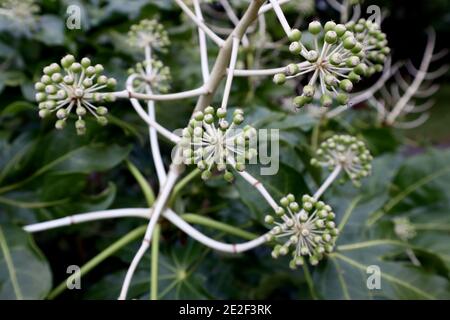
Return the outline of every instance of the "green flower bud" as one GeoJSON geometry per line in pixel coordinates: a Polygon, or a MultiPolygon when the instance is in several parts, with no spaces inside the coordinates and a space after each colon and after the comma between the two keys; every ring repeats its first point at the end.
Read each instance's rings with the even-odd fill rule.
{"type": "Polygon", "coordinates": [[[347,31],[347,27],[346,29],[345,25],[341,24],[337,24],[334,29],[335,32],[337,33],[338,37],[342,37],[345,33],[347,31]]]}
{"type": "Polygon", "coordinates": [[[322,94],[321,100],[320,98],[321,104],[325,107],[330,107],[332,105],[333,101],[332,97],[330,95],[324,94],[323,96],[322,94]]]}
{"type": "Polygon", "coordinates": [[[87,111],[86,108],[85,108],[81,106],[80,106],[76,108],[76,113],[78,116],[82,116],[86,115],[87,111]]]}
{"type": "Polygon", "coordinates": [[[318,21],[314,21],[310,23],[308,29],[310,33],[314,35],[318,35],[322,30],[322,26],[320,22],[318,21]]]}
{"type": "Polygon", "coordinates": [[[225,109],[223,108],[219,108],[218,110],[217,108],[216,114],[218,118],[225,118],[227,113],[225,109]]]}
{"type": "Polygon", "coordinates": [[[303,95],[307,97],[313,97],[315,93],[315,89],[314,86],[310,85],[306,85],[303,89],[303,95]]]}
{"type": "Polygon", "coordinates": [[[107,118],[103,116],[99,116],[97,119],[97,123],[102,126],[106,126],[108,122],[107,118]]]}
{"type": "Polygon", "coordinates": [[[55,124],[55,128],[58,130],[61,130],[65,128],[66,124],[66,120],[65,119],[63,120],[57,120],[55,124]]]}
{"type": "Polygon", "coordinates": [[[224,175],[224,179],[228,182],[230,183],[233,182],[234,178],[233,174],[231,172],[227,171],[226,171],[224,175]]]}
{"type": "Polygon", "coordinates": [[[201,177],[203,180],[207,180],[211,178],[212,174],[210,171],[206,170],[207,171],[203,171],[201,175],[201,177]]]}
{"type": "Polygon", "coordinates": [[[294,98],[293,103],[297,108],[300,108],[306,105],[311,102],[311,99],[307,97],[302,95],[303,96],[298,96],[294,98]]]}
{"type": "Polygon", "coordinates": [[[337,42],[338,37],[335,31],[328,31],[325,35],[325,41],[329,44],[333,44],[337,42]]]}
{"type": "Polygon", "coordinates": [[[106,107],[102,106],[101,106],[99,107],[98,107],[96,111],[98,115],[104,116],[108,113],[108,109],[106,107]]]}
{"type": "Polygon", "coordinates": [[[349,98],[347,94],[341,93],[336,96],[336,101],[337,101],[339,105],[347,105],[349,101],[349,98]]]}
{"type": "Polygon", "coordinates": [[[45,89],[45,84],[41,82],[39,82],[35,83],[35,87],[34,85],[36,91],[44,91],[45,89]]]}
{"type": "Polygon", "coordinates": [[[70,70],[75,73],[77,73],[81,72],[82,68],[82,65],[79,63],[75,63],[77,62],[73,63],[70,67],[70,70]]]}
{"type": "Polygon", "coordinates": [[[300,70],[297,64],[292,63],[290,64],[286,67],[286,73],[291,76],[296,75],[300,70]]]}
{"type": "Polygon", "coordinates": [[[335,31],[336,25],[337,24],[333,21],[328,21],[324,26],[325,33],[326,32],[331,31],[335,31]]]}
{"type": "Polygon", "coordinates": [[[288,37],[291,42],[298,41],[301,39],[302,34],[300,30],[296,29],[292,29],[288,37]]]}
{"type": "Polygon", "coordinates": [[[285,83],[286,81],[286,76],[284,74],[280,73],[274,75],[273,82],[278,85],[281,85],[285,83]]]}
{"type": "Polygon", "coordinates": [[[367,72],[367,68],[368,69],[366,64],[362,63],[361,63],[357,65],[354,70],[355,73],[361,76],[365,76],[367,72]]]}
{"type": "Polygon", "coordinates": [[[39,102],[45,101],[47,96],[46,95],[45,93],[39,92],[40,93],[36,93],[35,98],[36,101],[39,102]]]}
{"type": "Polygon", "coordinates": [[[107,81],[107,87],[112,88],[114,88],[117,84],[117,83],[116,79],[112,78],[109,78],[107,81]]]}
{"type": "Polygon", "coordinates": [[[273,224],[274,222],[274,218],[272,216],[268,215],[266,216],[265,217],[265,222],[268,224],[273,224]]]}
{"type": "Polygon", "coordinates": [[[301,44],[298,42],[292,42],[289,47],[289,51],[294,54],[299,54],[301,52],[302,48],[301,44]]]}
{"type": "Polygon", "coordinates": [[[348,37],[344,39],[343,44],[344,48],[348,50],[351,50],[356,46],[357,42],[355,38],[353,37],[348,37]]]}
{"type": "Polygon", "coordinates": [[[354,72],[352,72],[348,75],[348,79],[353,83],[357,83],[361,80],[361,76],[360,76],[354,72]]]}
{"type": "Polygon", "coordinates": [[[207,106],[209,107],[206,107],[204,111],[206,113],[204,114],[209,114],[213,115],[214,113],[214,108],[211,106],[207,106]]]}
{"type": "Polygon", "coordinates": [[[72,55],[66,55],[65,57],[61,59],[61,64],[64,68],[68,69],[75,61],[75,57],[72,55]]]}
{"type": "Polygon", "coordinates": [[[340,82],[340,88],[345,91],[347,92],[351,92],[353,88],[353,84],[350,80],[346,79],[345,79],[340,82]]]}
{"type": "Polygon", "coordinates": [[[44,118],[50,115],[50,114],[49,110],[45,109],[41,109],[43,110],[39,110],[39,116],[40,118],[44,118]]]}

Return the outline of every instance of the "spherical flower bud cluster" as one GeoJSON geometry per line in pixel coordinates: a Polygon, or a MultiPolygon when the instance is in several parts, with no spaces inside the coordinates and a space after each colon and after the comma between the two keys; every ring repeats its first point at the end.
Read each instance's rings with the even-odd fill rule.
{"type": "Polygon", "coordinates": [[[314,98],[318,98],[323,106],[328,107],[332,105],[335,101],[340,105],[346,105],[349,100],[348,93],[352,91],[354,84],[360,81],[362,76],[367,74],[368,67],[364,62],[364,49],[365,43],[358,41],[354,33],[348,29],[345,25],[330,21],[323,25],[319,21],[314,21],[309,24],[308,30],[313,36],[313,47],[309,49],[301,42],[302,34],[299,30],[294,29],[289,36],[291,43],[289,48],[292,53],[301,57],[306,61],[291,64],[286,67],[284,72],[274,75],[274,82],[277,84],[283,84],[286,80],[298,77],[304,75],[310,75],[308,84],[304,86],[302,94],[294,98],[293,104],[299,108],[311,103],[314,98]]]}
{"type": "Polygon", "coordinates": [[[372,170],[371,162],[373,159],[370,153],[363,142],[355,137],[347,135],[335,135],[320,144],[320,148],[317,149],[316,154],[316,158],[311,159],[311,165],[325,167],[327,167],[330,171],[339,166],[344,170],[355,185],[359,185],[361,179],[370,175],[372,170]]]}
{"type": "Polygon", "coordinates": [[[237,127],[244,122],[243,110],[237,108],[233,113],[231,124],[226,120],[227,110],[220,108],[216,110],[211,106],[206,108],[204,112],[196,112],[190,122],[188,127],[183,130],[181,143],[182,153],[185,164],[189,165],[194,164],[202,171],[202,178],[205,180],[211,178],[213,169],[224,173],[224,179],[230,182],[234,179],[233,173],[229,169],[230,167],[240,171],[245,170],[245,163],[256,156],[257,152],[255,148],[256,130],[252,127],[248,125],[243,128],[237,127]]]}
{"type": "Polygon", "coordinates": [[[317,201],[312,197],[308,195],[303,195],[300,203],[296,201],[294,195],[290,194],[280,200],[281,206],[277,208],[275,215],[267,215],[264,222],[274,226],[268,234],[268,241],[275,240],[283,244],[277,244],[272,252],[272,258],[292,254],[292,259],[289,266],[294,269],[304,264],[306,258],[308,258],[311,265],[317,265],[324,255],[333,251],[336,239],[339,233],[335,223],[335,215],[330,206],[321,201],[317,201]]]}
{"type": "Polygon", "coordinates": [[[38,20],[36,15],[40,10],[40,9],[35,0],[2,0],[0,3],[0,16],[5,16],[23,25],[29,26],[34,24],[38,20]]]}
{"type": "Polygon", "coordinates": [[[134,91],[139,92],[145,92],[146,86],[149,85],[152,91],[160,93],[166,93],[169,91],[170,87],[171,76],[169,67],[165,66],[161,61],[152,59],[150,63],[145,61],[141,63],[136,64],[135,68],[131,68],[127,71],[130,75],[135,74],[139,75],[135,79],[133,83],[134,91]]]}
{"type": "Polygon", "coordinates": [[[132,25],[128,33],[128,37],[130,45],[140,48],[144,48],[147,46],[160,50],[164,50],[170,43],[167,32],[162,24],[159,23],[155,20],[144,19],[139,22],[140,24],[132,25]]]}
{"type": "Polygon", "coordinates": [[[351,21],[346,24],[347,29],[352,31],[357,39],[362,45],[362,52],[359,54],[360,60],[368,66],[366,74],[370,76],[377,72],[381,72],[383,69],[384,63],[391,50],[388,46],[386,34],[381,31],[379,25],[375,22],[363,19],[361,19],[357,22],[351,21]]]}
{"type": "Polygon", "coordinates": [[[61,59],[61,65],[53,63],[43,69],[43,75],[40,80],[34,85],[37,92],[35,97],[39,105],[39,116],[44,118],[55,112],[57,119],[55,126],[58,129],[63,129],[72,111],[75,113],[78,119],[75,123],[77,133],[81,135],[85,133],[86,129],[86,124],[83,118],[89,113],[92,114],[100,125],[106,125],[108,109],[103,106],[95,106],[93,102],[111,102],[115,100],[115,96],[110,93],[101,93],[100,90],[114,88],[116,84],[116,80],[103,75],[104,68],[101,64],[92,65],[90,59],[84,57],[80,62],[76,62],[74,56],[68,55],[61,59]]]}
{"type": "Polygon", "coordinates": [[[399,217],[401,218],[395,218],[394,221],[394,231],[397,236],[398,237],[403,241],[407,241],[414,238],[417,235],[416,230],[414,226],[410,221],[409,219],[404,217],[399,217]]]}

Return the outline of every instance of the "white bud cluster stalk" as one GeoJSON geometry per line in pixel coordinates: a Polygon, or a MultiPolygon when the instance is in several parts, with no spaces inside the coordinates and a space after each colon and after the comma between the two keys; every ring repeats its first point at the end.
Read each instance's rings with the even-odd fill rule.
{"type": "Polygon", "coordinates": [[[150,219],[141,245],[130,265],[123,284],[119,299],[125,299],[134,273],[140,261],[150,246],[154,228],[162,215],[194,239],[215,250],[234,253],[243,252],[275,239],[287,240],[281,245],[276,246],[273,252],[274,258],[292,252],[291,268],[302,264],[307,256],[311,264],[315,265],[333,250],[338,231],[334,223],[334,214],[330,206],[318,200],[344,170],[353,181],[358,181],[369,174],[371,157],[364,145],[351,136],[336,136],[325,142],[318,151],[317,159],[313,159],[313,164],[330,168],[332,172],[313,196],[304,195],[299,204],[293,195],[286,196],[277,204],[262,183],[246,172],[245,162],[256,156],[256,150],[250,143],[257,131],[248,125],[239,131],[234,130],[244,122],[243,110],[236,109],[231,116],[227,109],[234,76],[261,76],[274,75],[275,82],[280,84],[302,75],[312,74],[308,85],[304,87],[302,96],[295,98],[299,107],[310,102],[320,90],[323,105],[330,105],[330,95],[336,96],[339,103],[347,103],[348,97],[340,92],[350,92],[354,82],[367,73],[370,60],[383,58],[370,52],[383,49],[386,44],[378,29],[361,20],[355,25],[337,25],[330,21],[323,27],[318,21],[309,24],[309,31],[315,38],[315,49],[308,50],[300,40],[303,33],[296,29],[291,29],[280,6],[288,1],[270,0],[270,4],[263,5],[264,0],[253,0],[240,20],[236,22],[232,33],[225,41],[216,35],[205,23],[198,0],[194,0],[194,12],[181,0],[174,0],[198,28],[202,75],[204,83],[200,88],[176,93],[168,93],[170,77],[169,69],[152,57],[153,49],[164,52],[170,41],[162,25],[153,20],[144,20],[129,31],[130,44],[145,50],[145,61],[132,69],[126,83],[126,90],[115,92],[101,92],[105,88],[114,86],[116,81],[103,75],[103,67],[99,65],[92,66],[89,59],[83,58],[79,64],[71,54],[63,58],[60,65],[52,64],[44,69],[44,75],[36,87],[41,117],[55,112],[58,119],[57,128],[62,128],[74,107],[79,118],[75,126],[80,135],[86,131],[82,117],[89,111],[100,124],[106,124],[106,108],[92,103],[102,101],[111,102],[118,98],[128,99],[139,116],[148,124],[152,151],[160,184],[160,193],[151,209],[120,209],[82,214],[24,227],[30,233],[73,224],[101,219],[124,217],[137,217],[150,219]],[[175,184],[184,169],[184,165],[196,165],[202,172],[202,178],[207,179],[217,172],[223,173],[225,180],[230,182],[234,179],[233,170],[251,185],[268,203],[280,221],[276,222],[272,216],[266,217],[266,223],[276,225],[271,231],[251,241],[240,244],[228,244],[211,239],[194,228],[166,206],[175,184]],[[305,61],[291,64],[285,67],[261,70],[236,70],[239,48],[249,26],[257,17],[270,9],[274,10],[291,43],[291,52],[300,55],[305,61]],[[181,138],[156,122],[153,102],[192,98],[199,97],[196,108],[181,138]],[[162,161],[157,138],[157,132],[176,145],[176,156],[167,173],[162,161]],[[209,71],[206,43],[206,35],[219,47],[219,54],[213,69],[209,71]],[[221,106],[216,109],[208,105],[224,77],[225,88],[221,106]],[[139,100],[148,100],[148,111],[143,110],[139,100]],[[323,44],[319,45],[319,34],[323,34],[323,44]],[[177,159],[182,159],[184,164],[178,165],[177,159]],[[373,41],[374,36],[383,45],[373,41]]]}

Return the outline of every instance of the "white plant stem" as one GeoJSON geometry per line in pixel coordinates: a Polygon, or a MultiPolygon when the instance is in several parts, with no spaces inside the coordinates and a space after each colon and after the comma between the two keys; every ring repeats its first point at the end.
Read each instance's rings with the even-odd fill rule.
{"type": "Polygon", "coordinates": [[[392,125],[396,128],[403,129],[413,129],[418,127],[422,125],[429,119],[430,115],[429,113],[423,113],[416,119],[412,121],[406,122],[396,122],[392,125]]]}
{"type": "MultiPolygon", "coordinates": [[[[199,27],[198,26],[199,43],[201,63],[202,77],[205,84],[208,81],[209,77],[209,72],[208,55],[207,48],[206,35],[203,29],[199,27]]],[[[202,22],[204,22],[203,16],[200,5],[199,0],[193,0],[194,7],[195,13],[198,19],[202,22]]]]}
{"type": "Polygon", "coordinates": [[[154,228],[159,219],[169,197],[175,183],[178,178],[179,174],[177,171],[169,171],[165,184],[163,185],[159,195],[156,200],[153,209],[153,213],[151,217],[145,233],[144,238],[140,247],[132,261],[127,272],[123,283],[121,292],[118,299],[121,300],[125,300],[128,292],[129,287],[135,271],[138,265],[145,253],[148,249],[151,241],[154,228]]]}
{"type": "Polygon", "coordinates": [[[199,19],[198,18],[187,6],[182,0],[175,0],[175,1],[178,5],[196,25],[204,31],[206,35],[208,35],[212,41],[216,43],[219,47],[222,47],[225,42],[225,41],[218,36],[208,27],[207,27],[205,23],[199,19]]]}
{"type": "MultiPolygon", "coordinates": [[[[262,6],[259,11],[258,14],[260,15],[265,13],[273,9],[273,5],[272,3],[268,3],[268,4],[262,6]]],[[[279,4],[277,5],[282,5],[287,3],[291,1],[292,0],[280,0],[276,2],[279,4]]]]}
{"type": "MultiPolygon", "coordinates": [[[[122,209],[115,209],[78,214],[62,218],[44,222],[28,225],[23,228],[26,232],[34,233],[77,224],[101,220],[123,218],[136,218],[151,219],[153,210],[148,208],[126,208],[122,209]]],[[[162,215],[181,230],[194,239],[212,249],[224,252],[235,253],[243,252],[254,248],[265,243],[266,239],[267,233],[253,240],[239,244],[229,244],[217,241],[208,237],[197,230],[170,209],[165,209],[162,213],[162,215]]],[[[258,190],[274,210],[279,206],[268,193],[259,181],[246,172],[242,172],[241,175],[244,179],[256,188],[260,186],[258,190]]],[[[341,166],[335,168],[318,190],[314,195],[316,201],[335,180],[341,171],[341,166]]]]}
{"type": "Polygon", "coordinates": [[[236,37],[233,37],[231,56],[228,70],[229,70],[228,74],[227,75],[223,97],[221,107],[222,108],[226,110],[228,103],[229,96],[231,91],[232,82],[234,77],[234,72],[237,60],[238,53],[239,49],[240,40],[236,37]]]}
{"type": "MultiPolygon", "coordinates": [[[[157,131],[153,126],[149,126],[149,132],[150,146],[153,160],[155,165],[155,169],[158,177],[159,184],[160,186],[164,184],[167,175],[164,166],[161,154],[158,140],[157,131]]],[[[152,60],[152,54],[150,45],[145,47],[146,71],[147,77],[151,77],[152,68],[151,64],[152,60]]],[[[155,107],[154,101],[150,100],[147,103],[147,107],[148,115],[150,119],[156,122],[155,107]]],[[[148,94],[153,94],[150,84],[146,84],[146,90],[148,94]]]]}
{"type": "Polygon", "coordinates": [[[234,76],[241,77],[259,76],[263,76],[276,75],[274,74],[285,72],[286,68],[287,67],[281,67],[279,68],[264,69],[254,70],[250,70],[238,69],[234,70],[234,76]]]}
{"type": "Polygon", "coordinates": [[[123,218],[131,217],[149,219],[151,215],[151,209],[145,208],[133,209],[135,208],[125,208],[121,209],[117,209],[100,211],[78,214],[69,216],[49,221],[32,224],[28,225],[23,228],[26,232],[33,233],[40,232],[62,227],[89,222],[101,220],[123,218]]]}
{"type": "MultiPolygon", "coordinates": [[[[108,219],[129,218],[140,218],[149,220],[152,215],[152,210],[147,208],[126,208],[122,209],[116,209],[78,214],[50,221],[28,225],[23,228],[26,232],[35,233],[72,225],[108,219]]],[[[205,235],[199,231],[183,219],[171,209],[165,209],[161,215],[189,236],[206,246],[217,251],[229,253],[241,253],[257,247],[265,243],[265,235],[250,241],[235,244],[231,243],[220,242],[205,235]]]]}
{"type": "MultiPolygon", "coordinates": [[[[180,164],[181,154],[177,151],[171,166],[169,170],[166,182],[155,202],[153,214],[154,214],[150,220],[144,240],[141,247],[138,251],[131,264],[124,281],[121,293],[119,299],[125,299],[134,272],[140,260],[148,248],[154,226],[160,215],[174,184],[175,180],[173,177],[178,177],[184,166],[180,164]]],[[[220,48],[218,56],[212,70],[208,81],[204,86],[207,90],[201,93],[194,111],[199,111],[204,109],[210,104],[217,89],[226,71],[227,66],[229,65],[233,40],[231,36],[225,41],[219,38],[220,48]]],[[[244,34],[251,23],[256,19],[258,10],[263,4],[264,0],[253,0],[249,5],[238,25],[234,28],[233,36],[241,39],[244,34]]],[[[181,0],[175,0],[180,6],[191,18],[200,27],[210,36],[212,31],[197,19],[195,15],[186,6],[181,0]]],[[[131,93],[130,89],[127,85],[127,91],[131,93]]],[[[217,37],[213,32],[212,34],[217,37]]]]}
{"type": "Polygon", "coordinates": [[[242,178],[243,178],[260,193],[270,206],[275,210],[276,210],[279,206],[266,189],[262,183],[247,172],[246,171],[240,172],[238,170],[238,172],[242,178]]]}
{"type": "MultiPolygon", "coordinates": [[[[168,130],[152,119],[142,107],[139,101],[133,98],[130,98],[130,101],[133,107],[139,116],[150,126],[154,128],[162,135],[171,141],[175,143],[178,143],[181,139],[180,137],[172,133],[168,130]]],[[[132,76],[131,75],[127,81],[127,86],[128,90],[132,91],[132,84],[134,77],[132,76]]]]}
{"type": "Polygon", "coordinates": [[[181,217],[171,210],[165,210],[165,217],[184,232],[191,237],[206,246],[214,250],[222,252],[231,253],[241,253],[250,250],[259,246],[266,242],[266,237],[262,236],[253,240],[247,242],[236,244],[230,244],[218,241],[211,238],[205,235],[197,230],[184,220],[181,217]]]}
{"type": "Polygon", "coordinates": [[[324,193],[336,179],[339,175],[342,170],[342,167],[339,165],[338,164],[324,182],[319,188],[313,196],[314,199],[317,200],[321,197],[324,193]]]}
{"type": "Polygon", "coordinates": [[[125,90],[111,93],[117,98],[123,98],[128,99],[133,98],[143,100],[166,101],[178,100],[200,96],[208,92],[203,86],[198,88],[191,90],[181,92],[166,94],[147,94],[135,92],[131,90],[125,90]]]}
{"type": "Polygon", "coordinates": [[[282,10],[278,1],[279,0],[270,0],[270,4],[271,3],[277,17],[283,29],[287,36],[289,36],[291,32],[291,28],[282,10]]]}
{"type": "Polygon", "coordinates": [[[386,122],[391,125],[395,122],[398,116],[400,116],[410,100],[419,89],[427,74],[427,71],[431,62],[435,45],[435,34],[434,30],[429,32],[429,37],[422,62],[416,77],[410,86],[405,93],[396,104],[392,110],[387,117],[386,122]]]}
{"type": "MultiPolygon", "coordinates": [[[[286,67],[278,67],[280,68],[260,69],[253,70],[251,69],[235,69],[233,72],[234,76],[240,77],[261,76],[266,76],[273,75],[286,72],[286,67]]],[[[298,63],[297,65],[301,70],[309,65],[309,62],[301,62],[303,63],[298,63]]],[[[228,74],[231,71],[227,70],[228,74]]]]}
{"type": "MultiPolygon", "coordinates": [[[[224,9],[228,17],[235,27],[239,23],[239,19],[235,13],[228,0],[219,0],[220,3],[224,9]]],[[[244,34],[242,38],[242,43],[244,47],[248,47],[249,45],[249,41],[246,35],[244,34]]]]}

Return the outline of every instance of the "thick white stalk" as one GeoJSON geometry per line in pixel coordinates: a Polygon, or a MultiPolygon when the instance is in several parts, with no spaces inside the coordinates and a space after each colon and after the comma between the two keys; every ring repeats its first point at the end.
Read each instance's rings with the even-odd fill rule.
{"type": "Polygon", "coordinates": [[[57,228],[94,221],[109,219],[123,218],[130,217],[134,217],[148,219],[150,218],[152,210],[147,208],[141,208],[137,209],[131,208],[125,208],[121,209],[117,209],[100,211],[78,214],[65,217],[49,221],[32,224],[28,225],[23,228],[26,232],[33,233],[40,232],[57,228]]]}
{"type": "Polygon", "coordinates": [[[222,47],[225,41],[215,34],[210,28],[205,25],[205,23],[198,19],[196,15],[190,10],[182,0],[175,0],[175,1],[179,6],[197,26],[198,27],[202,29],[211,39],[214,42],[220,47],[222,47]]]}
{"type": "Polygon", "coordinates": [[[245,171],[241,172],[237,172],[251,185],[259,192],[271,207],[275,210],[279,207],[279,206],[266,189],[262,183],[247,172],[245,171]]]}
{"type": "Polygon", "coordinates": [[[231,91],[232,82],[234,77],[234,72],[237,60],[237,59],[239,48],[240,41],[239,38],[233,37],[231,56],[228,70],[229,70],[226,80],[223,98],[222,101],[221,108],[225,109],[226,110],[228,103],[229,96],[231,91]]]}
{"type": "MultiPolygon", "coordinates": [[[[28,225],[23,228],[26,232],[34,233],[77,224],[108,219],[127,218],[133,217],[136,218],[150,219],[152,214],[152,210],[147,208],[128,208],[124,209],[116,209],[78,214],[67,217],[45,222],[28,225]]],[[[217,251],[229,253],[241,253],[252,249],[266,242],[266,236],[264,235],[253,240],[241,243],[224,243],[211,238],[205,235],[196,229],[184,220],[171,209],[165,209],[162,214],[165,218],[189,236],[206,246],[217,251]]]]}
{"type": "Polygon", "coordinates": [[[150,219],[144,238],[140,247],[132,261],[126,274],[122,287],[118,300],[125,300],[128,292],[129,287],[135,271],[138,265],[145,253],[149,248],[154,228],[159,219],[169,197],[175,183],[179,175],[178,171],[174,171],[170,170],[165,183],[164,185],[163,185],[159,195],[157,198],[153,208],[153,213],[150,219]]]}
{"type": "Polygon", "coordinates": [[[289,36],[291,32],[291,28],[282,10],[278,1],[279,0],[270,0],[270,2],[272,5],[276,15],[283,29],[287,36],[289,36]]]}
{"type": "MultiPolygon", "coordinates": [[[[159,184],[160,186],[164,184],[167,175],[164,166],[161,154],[160,149],[157,133],[157,130],[153,126],[149,126],[149,134],[150,146],[153,160],[155,165],[155,169],[158,177],[159,184]]],[[[151,64],[152,60],[151,46],[146,46],[145,50],[146,68],[146,73],[147,77],[150,77],[152,72],[152,68],[151,64]]],[[[147,107],[148,115],[150,119],[156,122],[155,107],[154,101],[150,100],[147,103],[147,107]]],[[[153,93],[150,84],[146,84],[146,91],[149,95],[153,93]]]]}
{"type": "MultiPolygon", "coordinates": [[[[261,76],[266,76],[273,75],[286,72],[286,67],[278,67],[280,68],[260,69],[235,69],[233,72],[234,76],[240,77],[261,76]]],[[[300,70],[310,65],[310,63],[308,62],[301,62],[303,63],[298,63],[297,65],[300,69],[300,70]]],[[[227,70],[228,74],[231,71],[227,70]]]]}
{"type": "MultiPolygon", "coordinates": [[[[151,118],[149,116],[145,110],[141,106],[139,101],[133,98],[130,98],[130,101],[133,107],[138,114],[148,125],[153,127],[162,135],[171,141],[175,143],[178,143],[181,139],[180,137],[172,133],[151,118]]],[[[127,81],[127,89],[131,91],[132,89],[132,84],[134,77],[132,76],[131,75],[127,81]]]]}
{"type": "Polygon", "coordinates": [[[417,75],[411,85],[394,107],[392,111],[387,118],[387,123],[392,125],[394,123],[398,116],[400,116],[403,110],[407,105],[410,100],[414,95],[420,87],[426,76],[432,58],[435,45],[435,32],[430,30],[429,37],[423,59],[417,75]]]}
{"type": "MultiPolygon", "coordinates": [[[[209,71],[208,56],[206,38],[205,32],[199,27],[198,26],[199,42],[200,54],[201,62],[201,66],[203,81],[205,83],[208,81],[209,77],[209,71]]],[[[200,21],[204,22],[203,16],[199,2],[199,0],[193,0],[194,7],[196,16],[200,21]]]]}
{"type": "Polygon", "coordinates": [[[416,119],[412,121],[406,122],[396,122],[392,125],[396,128],[403,129],[413,129],[418,127],[422,125],[429,119],[430,115],[429,113],[423,113],[416,119]]]}
{"type": "Polygon", "coordinates": [[[343,7],[342,3],[341,5],[337,0],[327,0],[328,4],[334,9],[337,11],[341,11],[341,7],[343,7]]]}
{"type": "Polygon", "coordinates": [[[203,244],[208,247],[217,251],[231,253],[241,253],[252,249],[266,242],[266,236],[264,235],[256,239],[246,242],[238,244],[234,244],[224,243],[213,239],[207,236],[200,232],[189,224],[173,211],[169,209],[165,211],[165,217],[184,232],[192,238],[203,244]]]}
{"type": "MultiPolygon", "coordinates": [[[[268,3],[268,4],[262,6],[259,10],[258,14],[260,15],[265,13],[273,9],[273,5],[272,3],[268,3]]],[[[277,1],[278,5],[281,5],[289,2],[292,0],[281,0],[277,1]]]]}
{"type": "Polygon", "coordinates": [[[329,187],[336,179],[339,175],[342,169],[343,168],[339,165],[337,165],[331,173],[320,187],[313,196],[314,200],[318,200],[329,187]]]}
{"type": "Polygon", "coordinates": [[[128,99],[133,98],[143,100],[166,101],[179,100],[188,98],[197,97],[207,93],[208,91],[203,86],[196,89],[181,92],[166,94],[148,94],[135,92],[131,90],[127,90],[111,93],[117,98],[123,98],[128,99]]]}
{"type": "MultiPolygon", "coordinates": [[[[219,0],[220,4],[221,4],[225,11],[225,12],[230,20],[236,27],[239,22],[239,19],[235,13],[228,0],[219,0]]],[[[246,35],[244,34],[242,38],[242,43],[244,47],[248,47],[249,45],[249,41],[246,35]]]]}
{"type": "Polygon", "coordinates": [[[248,69],[249,70],[241,69],[237,69],[233,71],[234,76],[240,77],[261,76],[267,76],[274,75],[278,73],[282,73],[286,71],[286,67],[279,67],[281,68],[263,69],[254,70],[248,69]]]}

